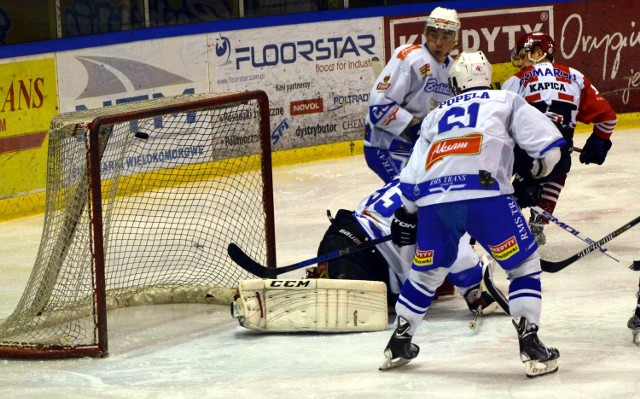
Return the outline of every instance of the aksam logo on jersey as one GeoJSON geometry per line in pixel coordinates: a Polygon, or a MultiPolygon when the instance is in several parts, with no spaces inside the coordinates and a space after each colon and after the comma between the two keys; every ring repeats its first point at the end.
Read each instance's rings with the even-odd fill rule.
{"type": "Polygon", "coordinates": [[[429,170],[433,165],[448,156],[461,155],[476,155],[480,153],[482,144],[482,133],[472,133],[461,137],[448,138],[433,143],[430,148],[425,165],[425,170],[429,170]]]}
{"type": "Polygon", "coordinates": [[[416,251],[413,260],[413,264],[417,267],[422,267],[429,266],[433,264],[433,260],[434,252],[433,250],[424,250],[416,249],[416,251]]]}
{"type": "Polygon", "coordinates": [[[505,260],[509,258],[519,251],[518,243],[514,235],[503,242],[499,244],[494,246],[490,245],[488,247],[492,253],[496,260],[501,261],[505,260]]]}

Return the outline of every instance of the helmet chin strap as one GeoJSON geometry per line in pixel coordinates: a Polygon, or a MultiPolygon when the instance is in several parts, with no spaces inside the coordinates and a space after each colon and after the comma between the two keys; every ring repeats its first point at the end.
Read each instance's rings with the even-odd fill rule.
{"type": "Polygon", "coordinates": [[[528,59],[534,64],[538,63],[544,60],[547,56],[547,54],[543,52],[543,54],[537,59],[533,59],[531,56],[531,52],[529,52],[528,54],[527,52],[528,59]]]}

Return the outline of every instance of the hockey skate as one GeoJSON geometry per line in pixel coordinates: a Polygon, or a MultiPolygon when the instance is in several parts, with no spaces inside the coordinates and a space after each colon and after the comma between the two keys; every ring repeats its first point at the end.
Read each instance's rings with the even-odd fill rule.
{"type": "Polygon", "coordinates": [[[538,327],[534,324],[530,324],[527,319],[520,317],[519,321],[513,320],[513,323],[518,333],[520,353],[520,357],[525,365],[525,372],[528,378],[532,378],[552,373],[558,370],[557,360],[560,355],[558,350],[554,348],[545,346],[539,339],[537,335],[538,327]]]}
{"type": "Polygon", "coordinates": [[[402,366],[408,363],[418,355],[419,351],[419,347],[416,345],[411,343],[412,336],[408,334],[410,327],[409,322],[401,316],[398,316],[398,325],[384,351],[385,360],[379,368],[379,370],[383,371],[402,366]]]}
{"type": "Polygon", "coordinates": [[[629,320],[627,324],[628,328],[631,329],[633,337],[633,341],[636,345],[640,345],[640,317],[638,317],[638,315],[634,313],[634,314],[629,320]]]}

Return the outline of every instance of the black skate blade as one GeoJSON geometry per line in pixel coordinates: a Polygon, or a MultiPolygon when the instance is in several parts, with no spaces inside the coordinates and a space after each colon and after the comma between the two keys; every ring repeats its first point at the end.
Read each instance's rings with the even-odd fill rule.
{"type": "Polygon", "coordinates": [[[525,368],[525,373],[528,378],[535,378],[549,374],[554,373],[558,371],[557,359],[554,359],[543,362],[535,360],[532,360],[524,362],[525,368]]]}

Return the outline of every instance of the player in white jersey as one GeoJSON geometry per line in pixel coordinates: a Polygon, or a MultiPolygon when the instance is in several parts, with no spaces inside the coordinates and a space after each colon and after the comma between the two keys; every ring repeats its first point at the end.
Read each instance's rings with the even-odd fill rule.
{"type": "Polygon", "coordinates": [[[395,177],[406,164],[418,134],[421,120],[442,101],[450,97],[451,93],[447,83],[448,71],[451,61],[449,54],[456,44],[460,27],[460,20],[455,10],[438,7],[431,12],[426,21],[422,45],[405,44],[395,49],[389,61],[377,78],[371,91],[368,110],[365,120],[364,154],[368,166],[386,183],[395,177]]]}
{"type": "Polygon", "coordinates": [[[417,243],[411,270],[396,305],[397,327],[384,352],[385,360],[380,369],[385,370],[406,364],[418,355],[419,348],[411,341],[431,303],[435,288],[442,282],[455,258],[460,237],[467,233],[476,239],[507,273],[509,280],[509,309],[518,334],[521,360],[525,363],[525,374],[532,377],[556,371],[559,352],[542,344],[537,335],[541,311],[541,267],[537,244],[512,194],[511,176],[514,158],[513,149],[516,143],[534,159],[532,176],[542,177],[549,173],[560,158],[560,148],[566,143],[552,122],[515,93],[490,89],[492,68],[482,52],[462,53],[450,68],[450,84],[455,95],[430,113],[423,121],[420,136],[408,163],[399,176],[404,206],[396,210],[390,230],[395,244],[411,245],[410,235],[417,230],[417,243]]]}
{"type": "MultiPolygon", "coordinates": [[[[329,253],[359,244],[370,239],[374,239],[389,235],[391,222],[394,212],[403,205],[397,177],[369,195],[360,202],[355,211],[340,210],[331,221],[331,225],[325,234],[318,248],[318,255],[329,253]]],[[[384,281],[388,288],[388,304],[393,306],[410,269],[414,251],[412,247],[399,247],[389,241],[377,245],[373,250],[357,252],[335,260],[321,264],[307,277],[325,277],[342,279],[384,281]]],[[[459,241],[456,259],[449,271],[448,277],[458,289],[472,312],[479,310],[483,315],[492,312],[497,306],[489,294],[481,289],[482,269],[478,257],[469,243],[470,237],[464,234],[459,241]]]]}
{"type": "MultiPolygon", "coordinates": [[[[561,191],[564,187],[568,173],[571,167],[571,153],[573,149],[573,136],[577,121],[593,125],[593,132],[587,141],[580,155],[580,162],[602,164],[611,146],[610,137],[616,125],[616,114],[609,104],[585,76],[576,69],[554,62],[555,44],[550,35],[540,32],[533,32],[521,36],[512,50],[512,62],[521,69],[517,74],[511,77],[502,85],[502,89],[513,91],[522,97],[552,120],[567,142],[562,149],[562,158],[551,173],[543,179],[533,179],[528,171],[533,160],[524,151],[516,149],[515,171],[516,177],[514,184],[516,191],[515,195],[521,208],[537,205],[549,213],[553,214],[561,191]]],[[[532,214],[529,222],[539,244],[544,244],[546,240],[543,231],[544,225],[548,223],[548,219],[532,214]]]]}

